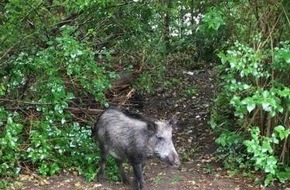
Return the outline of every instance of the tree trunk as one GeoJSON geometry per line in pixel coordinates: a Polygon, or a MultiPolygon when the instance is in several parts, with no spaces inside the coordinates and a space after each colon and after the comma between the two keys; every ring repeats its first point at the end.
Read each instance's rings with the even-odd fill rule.
{"type": "Polygon", "coordinates": [[[172,7],[172,0],[167,0],[166,11],[165,10],[164,21],[164,39],[166,51],[166,53],[168,53],[170,48],[170,11],[172,7]]]}

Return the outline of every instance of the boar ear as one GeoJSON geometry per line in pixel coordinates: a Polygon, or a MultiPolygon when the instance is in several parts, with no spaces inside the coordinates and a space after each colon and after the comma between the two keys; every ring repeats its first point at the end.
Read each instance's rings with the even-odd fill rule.
{"type": "Polygon", "coordinates": [[[148,120],[147,122],[147,126],[148,130],[153,131],[151,132],[156,132],[157,130],[157,124],[152,120],[148,120]]]}
{"type": "Polygon", "coordinates": [[[169,126],[172,127],[176,126],[176,125],[178,121],[178,114],[180,113],[175,113],[177,114],[174,114],[168,122],[169,126]]]}

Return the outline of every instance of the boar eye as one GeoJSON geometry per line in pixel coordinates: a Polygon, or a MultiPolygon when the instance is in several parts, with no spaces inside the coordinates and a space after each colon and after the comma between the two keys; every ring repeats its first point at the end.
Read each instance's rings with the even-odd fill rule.
{"type": "Polygon", "coordinates": [[[164,140],[164,138],[160,136],[157,136],[157,139],[160,141],[164,140]]]}

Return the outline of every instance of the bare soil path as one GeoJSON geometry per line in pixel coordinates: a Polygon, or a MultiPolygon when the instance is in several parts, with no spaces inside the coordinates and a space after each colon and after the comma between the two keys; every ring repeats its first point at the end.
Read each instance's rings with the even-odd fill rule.
{"type": "MultiPolygon", "coordinates": [[[[213,98],[215,86],[215,79],[212,71],[208,69],[192,71],[182,71],[173,69],[166,74],[166,79],[167,85],[160,87],[154,95],[144,97],[143,103],[143,107],[140,111],[146,115],[158,118],[167,118],[176,112],[180,113],[179,127],[174,133],[174,140],[178,151],[182,159],[182,165],[180,169],[172,168],[163,164],[156,160],[151,160],[146,163],[145,169],[145,183],[148,190],[188,190],[192,189],[203,190],[250,190],[267,189],[271,190],[286,189],[278,186],[266,188],[256,186],[251,179],[242,177],[242,175],[231,176],[229,172],[222,169],[219,164],[215,163],[213,153],[217,148],[214,142],[214,137],[208,123],[210,116],[210,108],[213,98]]],[[[18,189],[37,189],[42,190],[46,189],[51,190],[81,189],[94,190],[94,189],[107,190],[131,189],[131,186],[129,186],[114,182],[101,184],[94,182],[87,182],[81,177],[76,174],[65,172],[59,175],[46,178],[39,178],[32,176],[21,176],[11,188],[18,189]]]]}

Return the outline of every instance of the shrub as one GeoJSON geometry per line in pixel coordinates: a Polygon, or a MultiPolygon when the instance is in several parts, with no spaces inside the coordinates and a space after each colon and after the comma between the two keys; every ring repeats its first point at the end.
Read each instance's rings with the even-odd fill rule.
{"type": "MultiPolygon", "coordinates": [[[[289,61],[288,57],[290,54],[290,45],[284,41],[279,47],[275,47],[272,52],[262,48],[256,49],[240,43],[236,42],[234,47],[225,53],[219,53],[222,62],[222,66],[226,71],[223,77],[223,88],[224,92],[219,96],[222,101],[221,95],[226,98],[234,112],[236,124],[224,126],[218,115],[215,115],[217,119],[213,119],[212,126],[222,133],[216,141],[224,149],[228,152],[230,151],[229,147],[234,147],[236,148],[242,146],[235,143],[238,138],[241,143],[243,140],[245,148],[241,148],[238,150],[245,150],[242,155],[234,151],[240,159],[236,160],[243,163],[247,163],[246,167],[254,166],[255,170],[261,170],[267,174],[265,182],[266,185],[276,179],[283,181],[290,178],[287,174],[289,162],[288,143],[289,130],[283,126],[289,126],[289,118],[288,114],[290,106],[290,96],[289,81],[285,76],[289,68],[287,66],[289,61]],[[239,131],[239,138],[232,136],[239,131]],[[280,69],[278,65],[283,65],[284,69],[280,69]],[[251,162],[246,160],[250,158],[251,162]],[[250,135],[246,135],[249,131],[250,135]]],[[[235,158],[230,160],[236,162],[235,158]]]]}
{"type": "Polygon", "coordinates": [[[96,163],[98,159],[98,152],[94,142],[92,142],[90,129],[92,120],[87,120],[86,124],[78,122],[75,118],[77,116],[70,111],[70,105],[75,105],[76,97],[81,98],[91,96],[98,102],[105,104],[106,100],[104,93],[110,86],[110,77],[105,68],[95,63],[94,54],[86,45],[86,44],[75,39],[71,32],[73,28],[65,26],[62,30],[62,35],[54,40],[47,42],[47,48],[39,49],[34,52],[22,52],[17,55],[10,58],[6,63],[6,67],[7,73],[4,73],[1,82],[1,100],[4,104],[1,105],[0,110],[1,121],[0,126],[1,145],[0,150],[1,155],[0,160],[0,173],[1,177],[13,177],[18,175],[21,170],[27,167],[36,169],[37,172],[42,175],[52,175],[65,168],[74,168],[81,174],[90,180],[94,179],[97,170],[96,163]]]}

